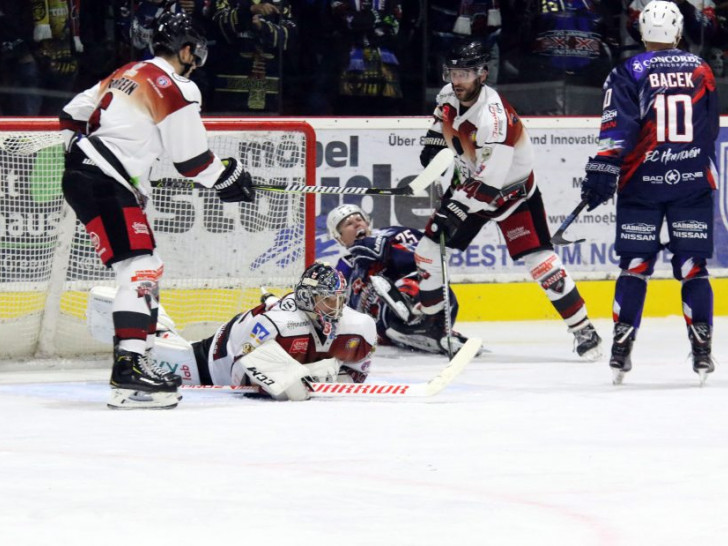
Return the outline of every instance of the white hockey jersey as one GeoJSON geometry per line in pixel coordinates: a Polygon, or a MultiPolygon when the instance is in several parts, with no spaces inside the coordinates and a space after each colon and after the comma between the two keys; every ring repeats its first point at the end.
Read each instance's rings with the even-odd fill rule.
{"type": "Polygon", "coordinates": [[[534,152],[529,136],[518,115],[498,92],[484,85],[476,102],[468,108],[462,107],[453,90],[452,85],[448,84],[438,93],[433,125],[430,130],[442,134],[448,146],[455,154],[455,164],[462,182],[472,179],[478,182],[477,193],[466,197],[458,194],[458,200],[466,204],[471,213],[483,211],[503,219],[525,199],[535,192],[536,184],[533,172],[534,152]]]}
{"type": "Polygon", "coordinates": [[[345,306],[334,335],[326,337],[314,327],[307,314],[297,308],[293,294],[288,294],[268,309],[264,304],[235,317],[216,331],[209,349],[208,360],[210,376],[214,385],[231,385],[233,363],[270,339],[275,339],[292,358],[304,365],[335,357],[340,362],[342,370],[347,372],[355,382],[363,382],[369,370],[372,353],[375,349],[377,337],[375,322],[372,318],[345,306]]]}
{"type": "Polygon", "coordinates": [[[146,194],[150,194],[147,182],[150,170],[155,160],[166,153],[179,173],[211,188],[225,168],[222,163],[209,148],[206,131],[200,116],[201,93],[195,83],[175,73],[171,64],[158,56],[148,61],[130,63],[116,70],[108,77],[75,97],[65,106],[61,115],[61,128],[70,136],[70,130],[83,132],[90,138],[81,138],[77,144],[91,160],[105,173],[123,184],[130,183],[146,194]]]}

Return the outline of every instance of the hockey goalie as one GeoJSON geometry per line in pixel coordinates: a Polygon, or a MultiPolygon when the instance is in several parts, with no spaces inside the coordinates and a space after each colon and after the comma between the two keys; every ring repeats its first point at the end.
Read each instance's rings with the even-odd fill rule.
{"type": "MultiPolygon", "coordinates": [[[[152,357],[158,366],[162,361],[188,385],[232,385],[257,386],[263,396],[278,400],[307,400],[310,396],[310,384],[316,382],[364,382],[368,374],[377,337],[375,324],[372,318],[346,306],[346,282],[343,276],[331,266],[317,262],[307,268],[292,292],[280,298],[267,294],[260,305],[236,316],[218,328],[213,336],[190,344],[178,334],[171,319],[160,309],[156,343],[152,357]]],[[[112,334],[107,302],[113,299],[110,288],[92,288],[87,314],[88,324],[93,337],[102,341],[110,341],[112,334]]],[[[118,408],[134,407],[134,396],[120,397],[118,408]]]]}

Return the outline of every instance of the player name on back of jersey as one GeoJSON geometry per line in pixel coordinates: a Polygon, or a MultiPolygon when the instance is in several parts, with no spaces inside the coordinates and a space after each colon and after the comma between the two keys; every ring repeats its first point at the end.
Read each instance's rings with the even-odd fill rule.
{"type": "Polygon", "coordinates": [[[692,73],[688,72],[678,72],[676,73],[655,73],[649,74],[649,83],[652,88],[673,88],[677,87],[686,88],[695,88],[692,79],[692,73]]]}
{"type": "Polygon", "coordinates": [[[118,79],[112,79],[109,85],[109,87],[113,89],[117,89],[128,95],[130,95],[139,85],[138,83],[130,79],[122,77],[118,79]]]}

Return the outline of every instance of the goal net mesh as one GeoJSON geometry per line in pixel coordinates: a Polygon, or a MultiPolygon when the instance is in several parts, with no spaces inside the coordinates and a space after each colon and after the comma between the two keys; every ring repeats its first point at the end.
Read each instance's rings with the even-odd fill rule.
{"type": "MultiPolygon", "coordinates": [[[[279,294],[289,291],[313,255],[311,198],[301,194],[257,191],[255,203],[221,203],[214,190],[202,188],[181,179],[169,161],[163,158],[153,167],[150,178],[154,189],[145,209],[165,268],[161,286],[161,303],[184,337],[193,341],[211,334],[219,324],[258,304],[262,287],[279,294]]],[[[4,131],[0,129],[0,358],[27,356],[69,356],[107,351],[110,347],[91,338],[84,321],[89,290],[95,286],[115,286],[113,271],[101,265],[92,242],[63,199],[61,188],[64,157],[60,134],[53,131],[4,131]]],[[[210,148],[220,157],[237,157],[256,180],[277,184],[313,182],[312,131],[306,124],[267,128],[264,122],[237,124],[235,130],[209,130],[210,148]]]]}

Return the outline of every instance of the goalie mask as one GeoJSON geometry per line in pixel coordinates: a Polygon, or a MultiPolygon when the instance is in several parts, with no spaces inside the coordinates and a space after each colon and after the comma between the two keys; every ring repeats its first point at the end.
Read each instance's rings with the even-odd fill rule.
{"type": "Polygon", "coordinates": [[[333,209],[327,216],[327,227],[330,237],[345,246],[350,246],[357,238],[370,235],[371,231],[371,219],[359,206],[351,204],[344,204],[333,209]],[[346,220],[350,220],[351,225],[345,226],[346,220]],[[350,218],[356,214],[360,218],[350,218]],[[345,229],[346,233],[342,233],[345,229]]]}
{"type": "Polygon", "coordinates": [[[308,315],[316,327],[326,335],[331,335],[335,330],[336,324],[341,316],[346,302],[346,280],[340,272],[326,264],[316,262],[304,272],[294,291],[295,300],[297,307],[308,315]]]}
{"type": "Polygon", "coordinates": [[[197,67],[201,67],[205,64],[208,53],[207,39],[202,34],[193,24],[192,20],[184,13],[175,13],[165,12],[160,15],[155,23],[153,38],[153,50],[155,54],[164,53],[172,55],[178,55],[180,50],[189,45],[197,67]]]}

